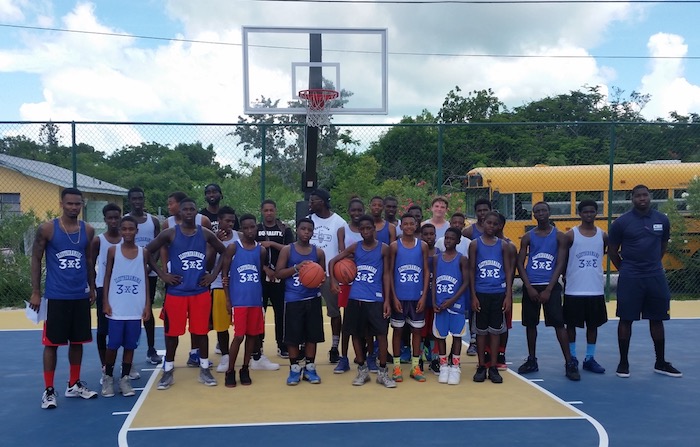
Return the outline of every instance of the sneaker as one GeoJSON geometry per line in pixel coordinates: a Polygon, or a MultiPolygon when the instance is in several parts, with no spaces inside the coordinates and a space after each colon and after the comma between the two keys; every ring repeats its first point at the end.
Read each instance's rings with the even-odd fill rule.
{"type": "Polygon", "coordinates": [[[173,375],[174,369],[169,371],[164,371],[158,384],[157,387],[158,390],[165,390],[171,387],[174,383],[174,377],[173,375]]]}
{"type": "Polygon", "coordinates": [[[321,384],[321,377],[317,374],[315,364],[313,363],[309,363],[305,365],[304,374],[304,380],[305,380],[312,384],[321,384]]]}
{"type": "MultiPolygon", "coordinates": [[[[258,370],[275,371],[280,369],[280,364],[271,362],[263,353],[258,361],[251,358],[250,369],[254,370],[258,370]]],[[[241,378],[241,382],[243,385],[243,381],[241,378]]]]}
{"type": "Polygon", "coordinates": [[[57,408],[57,403],[55,391],[53,387],[49,387],[45,389],[45,390],[42,396],[42,400],[41,407],[43,409],[53,409],[57,408]]]}
{"type": "Polygon", "coordinates": [[[472,340],[467,350],[467,355],[470,356],[476,356],[478,352],[477,349],[476,341],[474,340],[472,340]]]}
{"type": "Polygon", "coordinates": [[[575,364],[574,365],[578,368],[579,364],[579,362],[576,356],[572,356],[571,358],[571,362],[575,364]]]}
{"type": "Polygon", "coordinates": [[[150,363],[154,365],[158,365],[162,362],[162,358],[161,356],[157,354],[157,352],[154,348],[150,348],[147,352],[147,361],[150,363]]]}
{"type": "Polygon", "coordinates": [[[340,354],[337,347],[332,347],[329,351],[329,363],[334,364],[338,363],[340,359],[340,354]]]}
{"type": "Polygon", "coordinates": [[[616,375],[619,377],[624,378],[629,378],[630,376],[629,368],[629,364],[627,364],[619,363],[616,371],[616,375]]]}
{"type": "Polygon", "coordinates": [[[605,372],[605,368],[604,368],[599,364],[597,362],[592,356],[590,359],[584,360],[583,364],[582,365],[582,369],[595,373],[602,374],[605,372]]]}
{"type": "Polygon", "coordinates": [[[522,375],[522,374],[526,374],[534,372],[536,372],[539,370],[536,357],[528,357],[525,363],[522,364],[518,369],[518,373],[522,375]]]}
{"type": "Polygon", "coordinates": [[[101,395],[104,397],[112,397],[115,395],[114,386],[114,380],[113,376],[104,375],[102,381],[101,395]]]}
{"type": "Polygon", "coordinates": [[[671,377],[680,378],[682,377],[682,373],[672,366],[671,363],[665,361],[663,362],[656,362],[654,368],[654,372],[660,374],[666,375],[671,377]]]}
{"type": "Polygon", "coordinates": [[[411,352],[411,348],[407,346],[405,346],[401,348],[400,357],[400,363],[404,364],[408,364],[411,363],[411,356],[412,358],[411,352]]]}
{"type": "Polygon", "coordinates": [[[101,377],[99,383],[100,385],[104,385],[103,384],[107,376],[106,375],[104,367],[102,369],[101,377]]]}
{"type": "Polygon", "coordinates": [[[365,365],[358,366],[358,371],[357,375],[353,380],[352,385],[357,386],[361,386],[370,380],[369,375],[369,368],[365,365]]]}
{"type": "Polygon", "coordinates": [[[286,347],[281,347],[277,349],[277,353],[278,357],[285,359],[287,359],[289,358],[289,354],[286,347]]]}
{"type": "Polygon", "coordinates": [[[220,373],[224,373],[228,371],[229,365],[229,355],[227,354],[222,356],[218,365],[216,369],[216,372],[220,373]]]}
{"type": "Polygon", "coordinates": [[[505,355],[504,353],[500,353],[497,355],[496,366],[499,371],[507,370],[507,366],[506,362],[505,355]]]}
{"type": "Polygon", "coordinates": [[[252,380],[251,380],[249,372],[249,368],[245,366],[244,366],[240,369],[239,373],[240,381],[241,385],[246,385],[244,386],[250,385],[252,384],[252,380]]]}
{"type": "Polygon", "coordinates": [[[203,384],[207,386],[215,386],[218,384],[217,381],[212,375],[209,369],[210,368],[201,368],[200,366],[200,373],[199,371],[198,381],[203,384]]]}
{"type": "Polygon", "coordinates": [[[199,351],[197,350],[196,352],[192,352],[190,353],[188,358],[187,365],[189,367],[200,367],[200,360],[199,351]]]}
{"type": "Polygon", "coordinates": [[[131,382],[132,379],[128,376],[123,376],[120,380],[119,384],[121,393],[124,397],[128,397],[136,395],[135,394],[135,392],[130,382],[131,382]]]}
{"type": "Polygon", "coordinates": [[[459,365],[454,365],[454,364],[450,366],[449,367],[449,373],[447,383],[449,385],[457,385],[460,383],[461,379],[461,369],[459,365]]]}
{"type": "Polygon", "coordinates": [[[565,365],[565,374],[568,379],[574,381],[580,381],[580,375],[578,369],[578,365],[577,367],[578,361],[574,357],[570,362],[565,365]]]}
{"type": "Polygon", "coordinates": [[[388,372],[388,367],[380,368],[379,367],[378,374],[375,382],[387,388],[396,388],[396,382],[390,378],[388,372]]]}
{"type": "Polygon", "coordinates": [[[289,375],[286,382],[288,386],[294,386],[298,385],[301,379],[302,374],[302,370],[301,366],[297,364],[290,365],[290,370],[289,375]]]}
{"type": "Polygon", "coordinates": [[[421,370],[419,366],[416,366],[411,369],[410,376],[412,378],[416,381],[419,382],[425,382],[426,380],[425,376],[423,375],[423,371],[421,370]]]}
{"type": "Polygon", "coordinates": [[[341,356],[338,363],[334,369],[334,371],[333,369],[334,374],[341,374],[350,370],[349,359],[345,356],[341,356]]]}
{"type": "Polygon", "coordinates": [[[488,376],[491,382],[496,384],[500,384],[504,381],[498,370],[497,367],[492,366],[488,368],[488,376]]]}
{"type": "Polygon", "coordinates": [[[487,372],[487,368],[481,365],[477,367],[477,370],[473,377],[473,381],[476,382],[483,382],[486,380],[487,372]]]}
{"type": "Polygon", "coordinates": [[[235,371],[226,371],[225,376],[225,386],[231,388],[235,387],[237,383],[236,382],[236,375],[235,371]]]}
{"type": "Polygon", "coordinates": [[[214,349],[215,354],[222,355],[222,352],[220,347],[220,343],[218,341],[216,344],[215,351],[214,349]]]}
{"type": "Polygon", "coordinates": [[[376,356],[371,354],[367,358],[367,359],[366,363],[370,373],[378,373],[379,369],[379,368],[376,361],[377,357],[376,356]]]}
{"type": "Polygon", "coordinates": [[[67,387],[64,396],[71,398],[76,397],[80,397],[84,399],[89,399],[96,398],[98,393],[90,390],[86,387],[86,383],[79,380],[71,386],[67,387]]]}
{"type": "Polygon", "coordinates": [[[128,376],[130,380],[137,380],[141,378],[141,376],[139,372],[134,370],[131,370],[128,376]]]}
{"type": "Polygon", "coordinates": [[[396,364],[393,368],[392,375],[392,380],[393,380],[398,383],[403,381],[402,370],[400,366],[396,364]]]}
{"type": "Polygon", "coordinates": [[[439,370],[438,383],[440,383],[444,384],[448,382],[449,378],[449,365],[445,364],[441,365],[439,365],[439,370]]]}
{"type": "Polygon", "coordinates": [[[439,359],[436,358],[436,359],[431,360],[429,367],[429,369],[434,373],[432,374],[439,375],[440,373],[440,366],[439,359]]]}

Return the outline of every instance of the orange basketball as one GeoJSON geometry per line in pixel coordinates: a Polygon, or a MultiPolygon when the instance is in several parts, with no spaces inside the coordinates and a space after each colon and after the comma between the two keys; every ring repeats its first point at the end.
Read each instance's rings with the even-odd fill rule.
{"type": "Polygon", "coordinates": [[[357,268],[355,264],[350,258],[345,258],[335,263],[333,272],[336,279],[339,283],[344,284],[349,284],[353,282],[357,274],[357,268]]]}
{"type": "Polygon", "coordinates": [[[326,276],[324,271],[322,267],[318,264],[314,262],[308,262],[301,267],[298,274],[299,280],[305,287],[310,288],[317,288],[321,286],[325,280],[326,276]]]}

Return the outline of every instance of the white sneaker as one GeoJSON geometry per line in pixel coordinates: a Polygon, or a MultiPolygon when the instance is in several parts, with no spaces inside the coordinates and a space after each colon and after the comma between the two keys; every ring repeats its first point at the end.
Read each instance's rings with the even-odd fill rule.
{"type": "Polygon", "coordinates": [[[64,394],[66,398],[67,397],[71,398],[76,397],[80,397],[84,399],[89,399],[96,398],[98,393],[94,391],[89,390],[86,386],[85,382],[79,380],[73,386],[68,386],[64,394]]]}
{"type": "Polygon", "coordinates": [[[460,383],[461,377],[461,370],[460,366],[456,365],[451,365],[453,366],[449,366],[449,374],[448,379],[447,381],[448,385],[457,385],[460,383]]]}
{"type": "Polygon", "coordinates": [[[450,371],[450,367],[447,365],[440,365],[440,370],[438,378],[438,382],[441,383],[448,383],[450,371]]]}
{"type": "Polygon", "coordinates": [[[103,397],[112,397],[115,395],[114,388],[114,377],[110,376],[103,375],[101,393],[103,397]]]}
{"type": "Polygon", "coordinates": [[[57,403],[55,391],[53,387],[48,387],[44,392],[42,396],[42,400],[41,409],[53,409],[57,408],[57,403]]]}
{"type": "Polygon", "coordinates": [[[223,355],[220,360],[220,362],[216,369],[216,372],[220,373],[224,373],[228,371],[229,365],[229,355],[227,354],[228,355],[223,355]]]}
{"type": "Polygon", "coordinates": [[[132,370],[128,376],[130,380],[137,380],[141,378],[141,376],[139,372],[138,371],[132,370]]]}
{"type": "Polygon", "coordinates": [[[135,392],[129,381],[134,380],[129,377],[125,376],[120,379],[119,386],[120,384],[120,390],[123,396],[126,397],[134,396],[135,392]]]}
{"type": "Polygon", "coordinates": [[[280,369],[280,364],[271,362],[265,355],[261,355],[260,359],[258,360],[251,359],[250,366],[250,370],[261,370],[274,371],[280,369]]]}
{"type": "Polygon", "coordinates": [[[215,354],[221,355],[222,353],[221,349],[220,348],[220,344],[218,341],[215,348],[215,354]]]}

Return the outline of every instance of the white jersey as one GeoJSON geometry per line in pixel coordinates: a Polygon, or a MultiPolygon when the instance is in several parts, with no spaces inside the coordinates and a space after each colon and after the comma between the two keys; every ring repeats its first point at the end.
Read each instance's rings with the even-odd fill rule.
{"type": "Polygon", "coordinates": [[[104,284],[105,273],[107,261],[107,252],[110,247],[118,245],[120,243],[114,244],[110,243],[103,234],[99,235],[100,244],[99,251],[95,266],[96,272],[95,288],[102,288],[104,284]]]}
{"type": "Polygon", "coordinates": [[[333,212],[328,218],[321,218],[314,213],[309,216],[314,223],[314,231],[310,243],[320,248],[324,251],[326,259],[326,274],[329,275],[328,265],[331,259],[335,257],[339,253],[338,246],[338,240],[337,236],[339,228],[343,227],[346,223],[342,217],[333,212]]]}
{"type": "Polygon", "coordinates": [[[363,240],[361,235],[359,231],[357,232],[353,232],[350,227],[349,224],[345,224],[344,229],[344,244],[345,248],[347,248],[354,244],[363,240]]]}
{"type": "MultiPolygon", "coordinates": [[[[167,218],[168,228],[172,228],[177,224],[175,216],[170,216],[167,218]]],[[[203,215],[199,213],[197,213],[195,217],[195,225],[202,225],[202,219],[203,215]]]]}
{"type": "MultiPolygon", "coordinates": [[[[210,289],[223,289],[222,275],[220,271],[217,277],[210,285],[210,289]]],[[[237,231],[232,231],[232,239],[225,241],[221,241],[224,246],[227,247],[240,239],[237,231]]],[[[221,255],[217,253],[215,264],[218,263],[221,255]]]]}
{"type": "MultiPolygon", "coordinates": [[[[135,244],[139,246],[144,247],[154,239],[155,239],[155,225],[153,221],[153,217],[149,213],[145,213],[146,220],[142,223],[137,224],[138,231],[135,238],[135,244]]],[[[153,277],[157,276],[156,271],[151,271],[148,275],[153,277]]],[[[127,216],[131,216],[130,212],[127,216]]]]}
{"type": "Polygon", "coordinates": [[[591,237],[587,237],[581,234],[578,226],[573,228],[574,237],[572,246],[570,247],[565,277],[566,279],[565,294],[575,296],[598,296],[604,294],[604,279],[602,262],[603,262],[604,247],[603,232],[600,228],[596,228],[596,234],[591,237]]]}
{"type": "Polygon", "coordinates": [[[145,275],[143,252],[143,247],[139,247],[137,256],[133,259],[126,258],[122,253],[122,248],[121,244],[116,247],[113,268],[109,288],[108,301],[112,309],[112,315],[107,317],[116,320],[140,320],[144,311],[147,291],[147,279],[145,275]]]}
{"type": "MultiPolygon", "coordinates": [[[[471,239],[465,236],[461,236],[460,241],[455,248],[457,252],[467,257],[469,256],[468,250],[471,239]]],[[[435,247],[437,248],[442,252],[446,251],[444,244],[444,236],[436,240],[435,247]]]]}

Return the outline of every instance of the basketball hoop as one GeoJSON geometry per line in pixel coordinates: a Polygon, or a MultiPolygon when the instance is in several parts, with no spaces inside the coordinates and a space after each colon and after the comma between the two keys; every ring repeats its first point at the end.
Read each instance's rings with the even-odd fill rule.
{"type": "Polygon", "coordinates": [[[334,90],[324,89],[309,89],[299,91],[298,95],[306,107],[307,111],[307,126],[312,127],[318,127],[330,124],[330,110],[329,106],[331,101],[339,97],[339,92],[334,90]]]}

